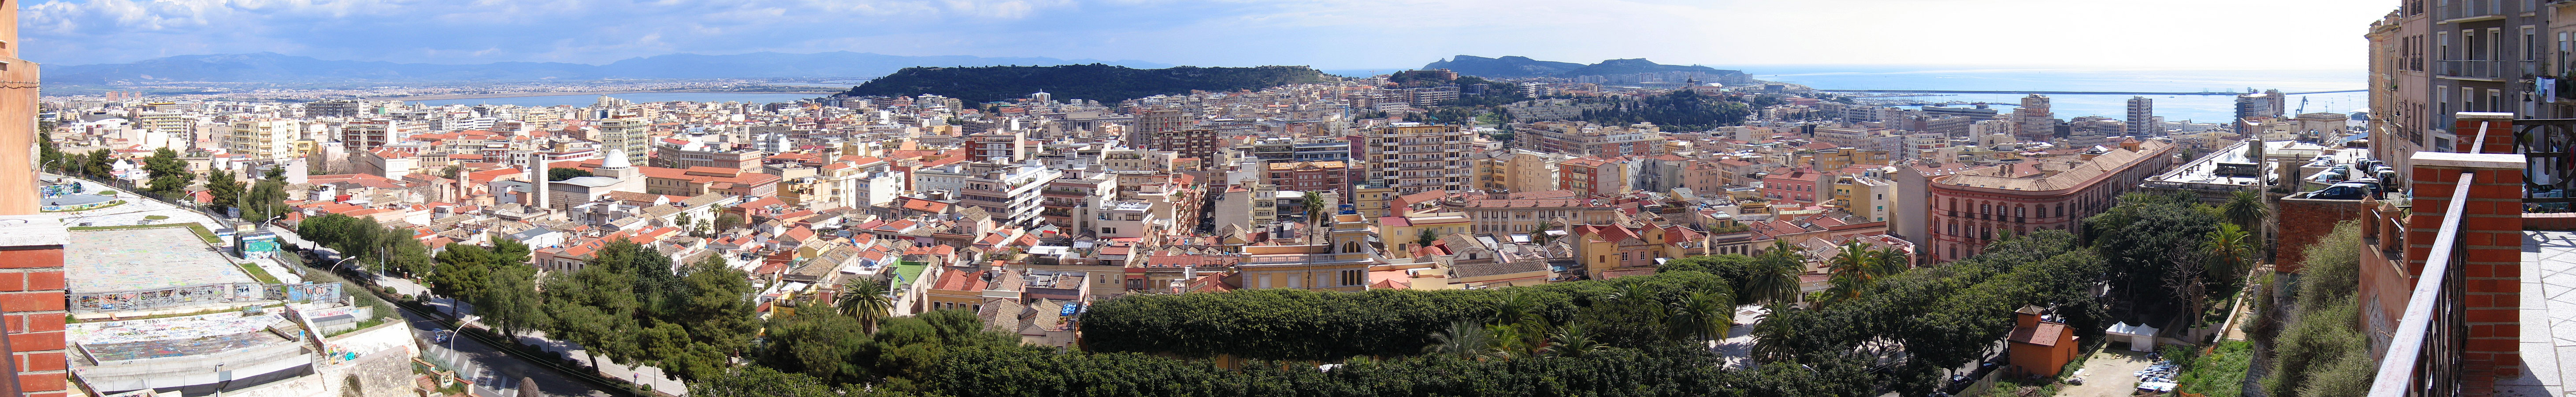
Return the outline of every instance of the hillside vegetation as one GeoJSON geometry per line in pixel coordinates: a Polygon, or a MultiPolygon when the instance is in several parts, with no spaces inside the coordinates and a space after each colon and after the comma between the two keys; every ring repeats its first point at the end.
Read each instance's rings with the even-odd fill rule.
{"type": "Polygon", "coordinates": [[[933,67],[906,68],[856,87],[842,94],[846,96],[900,96],[933,94],[973,101],[991,101],[1021,98],[1042,90],[1059,99],[1080,99],[1113,102],[1155,95],[1187,93],[1192,90],[1222,91],[1263,89],[1283,85],[1322,82],[1322,72],[1303,66],[1216,67],[1176,67],[1160,69],[1138,69],[1100,64],[1053,66],[933,67]]]}

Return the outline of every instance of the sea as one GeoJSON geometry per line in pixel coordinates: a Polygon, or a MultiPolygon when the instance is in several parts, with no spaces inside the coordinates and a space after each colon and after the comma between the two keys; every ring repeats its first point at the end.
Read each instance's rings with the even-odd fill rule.
{"type": "MultiPolygon", "coordinates": [[[[1760,80],[1795,83],[1819,89],[1896,89],[1909,90],[2190,92],[2279,90],[2285,93],[2366,89],[2367,72],[2358,70],[2149,69],[2029,69],[1827,65],[1766,65],[1739,67],[1760,80]]],[[[2234,96],[2228,95],[2143,95],[2152,100],[2155,114],[2170,121],[2227,122],[2233,119],[2234,96]]],[[[2139,95],[2050,94],[2052,111],[2060,120],[2084,116],[2126,117],[2126,101],[2139,95]]],[[[2367,110],[2366,91],[2290,95],[2287,102],[2293,112],[2321,112],[2344,113],[2367,110]]],[[[2026,94],[1927,94],[1920,96],[1883,98],[1943,102],[1989,102],[2004,110],[2016,107],[2026,94]]]]}
{"type": "MultiPolygon", "coordinates": [[[[2157,69],[2061,69],[1883,65],[1709,65],[1714,68],[1746,71],[1759,80],[1795,83],[1821,89],[1887,89],[1914,90],[2194,92],[2264,90],[2275,89],[2286,92],[2357,90],[2366,89],[2367,74],[2362,70],[2157,69]]],[[[2154,113],[2170,121],[2227,122],[2233,119],[2233,95],[2153,95],[2154,113]]],[[[2061,120],[2084,116],[2126,117],[2126,100],[2138,95],[2079,95],[2050,94],[2052,110],[2061,120]]],[[[2366,110],[2366,92],[2291,95],[2287,103],[2295,111],[2345,113],[2366,110]]],[[[2024,93],[2003,94],[1928,94],[1917,96],[1882,98],[1936,102],[1986,102],[2008,111],[2017,106],[2024,93]]],[[[1401,68],[1326,70],[1335,75],[1354,76],[1389,73],[1401,68]]]]}
{"type": "MultiPolygon", "coordinates": [[[[757,103],[790,102],[826,96],[815,94],[768,93],[700,93],[678,92],[611,93],[606,96],[640,103],[678,101],[705,102],[734,102],[757,103]]],[[[560,105],[585,106],[596,103],[598,95],[549,95],[517,97],[430,100],[409,102],[434,106],[491,104],[539,107],[560,105]]]]}

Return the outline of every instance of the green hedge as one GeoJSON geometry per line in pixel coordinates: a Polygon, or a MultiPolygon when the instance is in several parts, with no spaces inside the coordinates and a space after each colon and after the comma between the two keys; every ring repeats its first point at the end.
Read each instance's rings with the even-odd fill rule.
{"type": "Polygon", "coordinates": [[[1656,351],[1613,349],[1578,357],[1533,357],[1509,359],[1467,360],[1441,354],[1381,360],[1353,360],[1326,372],[1311,362],[1257,361],[1232,371],[1203,361],[1133,353],[1081,353],[1022,347],[998,348],[980,347],[956,350],[947,354],[931,395],[1006,397],[1390,396],[1856,396],[1872,394],[1860,380],[1870,378],[1868,365],[1861,360],[1831,359],[1805,365],[1778,363],[1742,370],[1726,370],[1720,358],[1705,351],[1687,348],[1656,351]]]}
{"type": "Polygon", "coordinates": [[[1253,289],[1228,292],[1169,295],[1133,295],[1100,302],[1080,318],[1085,347],[1093,351],[1164,353],[1195,357],[1230,355],[1247,358],[1316,360],[1366,356],[1394,356],[1418,354],[1435,341],[1431,336],[1454,321],[1491,319],[1495,307],[1514,294],[1531,294],[1538,303],[1536,312],[1559,324],[1573,318],[1578,307],[1590,305],[1595,297],[1611,294],[1627,284],[1645,283],[1656,287],[1668,302],[1694,291],[1726,292],[1726,282],[1719,276],[1697,272],[1673,272],[1608,280],[1567,282],[1500,289],[1427,291],[1386,289],[1354,293],[1289,289],[1253,289]]]}

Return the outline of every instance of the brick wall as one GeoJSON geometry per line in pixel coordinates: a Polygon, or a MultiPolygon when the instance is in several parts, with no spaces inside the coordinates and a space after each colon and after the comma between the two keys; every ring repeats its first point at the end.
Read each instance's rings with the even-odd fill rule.
{"type": "MultiPolygon", "coordinates": [[[[65,301],[62,246],[57,242],[50,245],[0,246],[0,324],[5,324],[21,391],[32,397],[59,397],[68,394],[66,366],[65,301]]],[[[61,226],[54,226],[55,233],[60,234],[61,226]]]]}
{"type": "Polygon", "coordinates": [[[2275,219],[2277,232],[2274,261],[2276,272],[2298,273],[2303,265],[2305,249],[2331,232],[2338,222],[2362,219],[2369,206],[2358,200],[2324,200],[2293,198],[2285,198],[2278,201],[2275,219]]]}
{"type": "MultiPolygon", "coordinates": [[[[2520,376],[2525,367],[2518,351],[2520,325],[2520,249],[2524,222],[2521,203],[2524,159],[2516,154],[2417,153],[2412,160],[2413,201],[2407,229],[2405,256],[2408,273],[2421,275],[2456,189],[2467,187],[2469,202],[2464,205],[2458,238],[2464,293],[2461,303],[2468,332],[2460,353],[2462,396],[2495,396],[2495,381],[2520,376]],[[2460,186],[2462,173],[2474,173],[2473,185],[2460,186]]],[[[2512,138],[2507,120],[2487,125],[2486,148],[2510,147],[2512,138]]],[[[2464,116],[2457,133],[2470,142],[2478,132],[2478,123],[2464,116]]],[[[2465,142],[2459,149],[2470,149],[2465,142]]]]}
{"type": "Polygon", "coordinates": [[[2453,151],[2457,153],[2493,153],[2497,154],[2514,153],[2513,144],[2513,115],[2509,113],[2486,113],[2464,112],[2455,116],[2454,134],[2459,138],[2453,144],[2453,151]],[[2486,134],[2485,146],[2480,148],[2471,148],[2478,144],[2478,135],[2481,131],[2481,125],[2486,126],[2483,130],[2486,134]]]}

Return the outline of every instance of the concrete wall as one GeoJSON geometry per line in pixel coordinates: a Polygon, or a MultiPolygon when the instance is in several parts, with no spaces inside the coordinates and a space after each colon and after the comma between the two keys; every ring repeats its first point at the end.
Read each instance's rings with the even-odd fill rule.
{"type": "Polygon", "coordinates": [[[387,350],[323,367],[315,374],[246,389],[223,393],[228,397],[338,397],[348,395],[349,378],[355,376],[359,381],[357,396],[410,396],[414,386],[410,363],[413,355],[401,350],[387,350]]]}
{"type": "Polygon", "coordinates": [[[334,352],[353,352],[364,355],[389,350],[401,350],[413,355],[419,354],[417,348],[413,343],[416,339],[408,325],[401,321],[388,321],[370,328],[324,339],[326,346],[334,352]]]}

